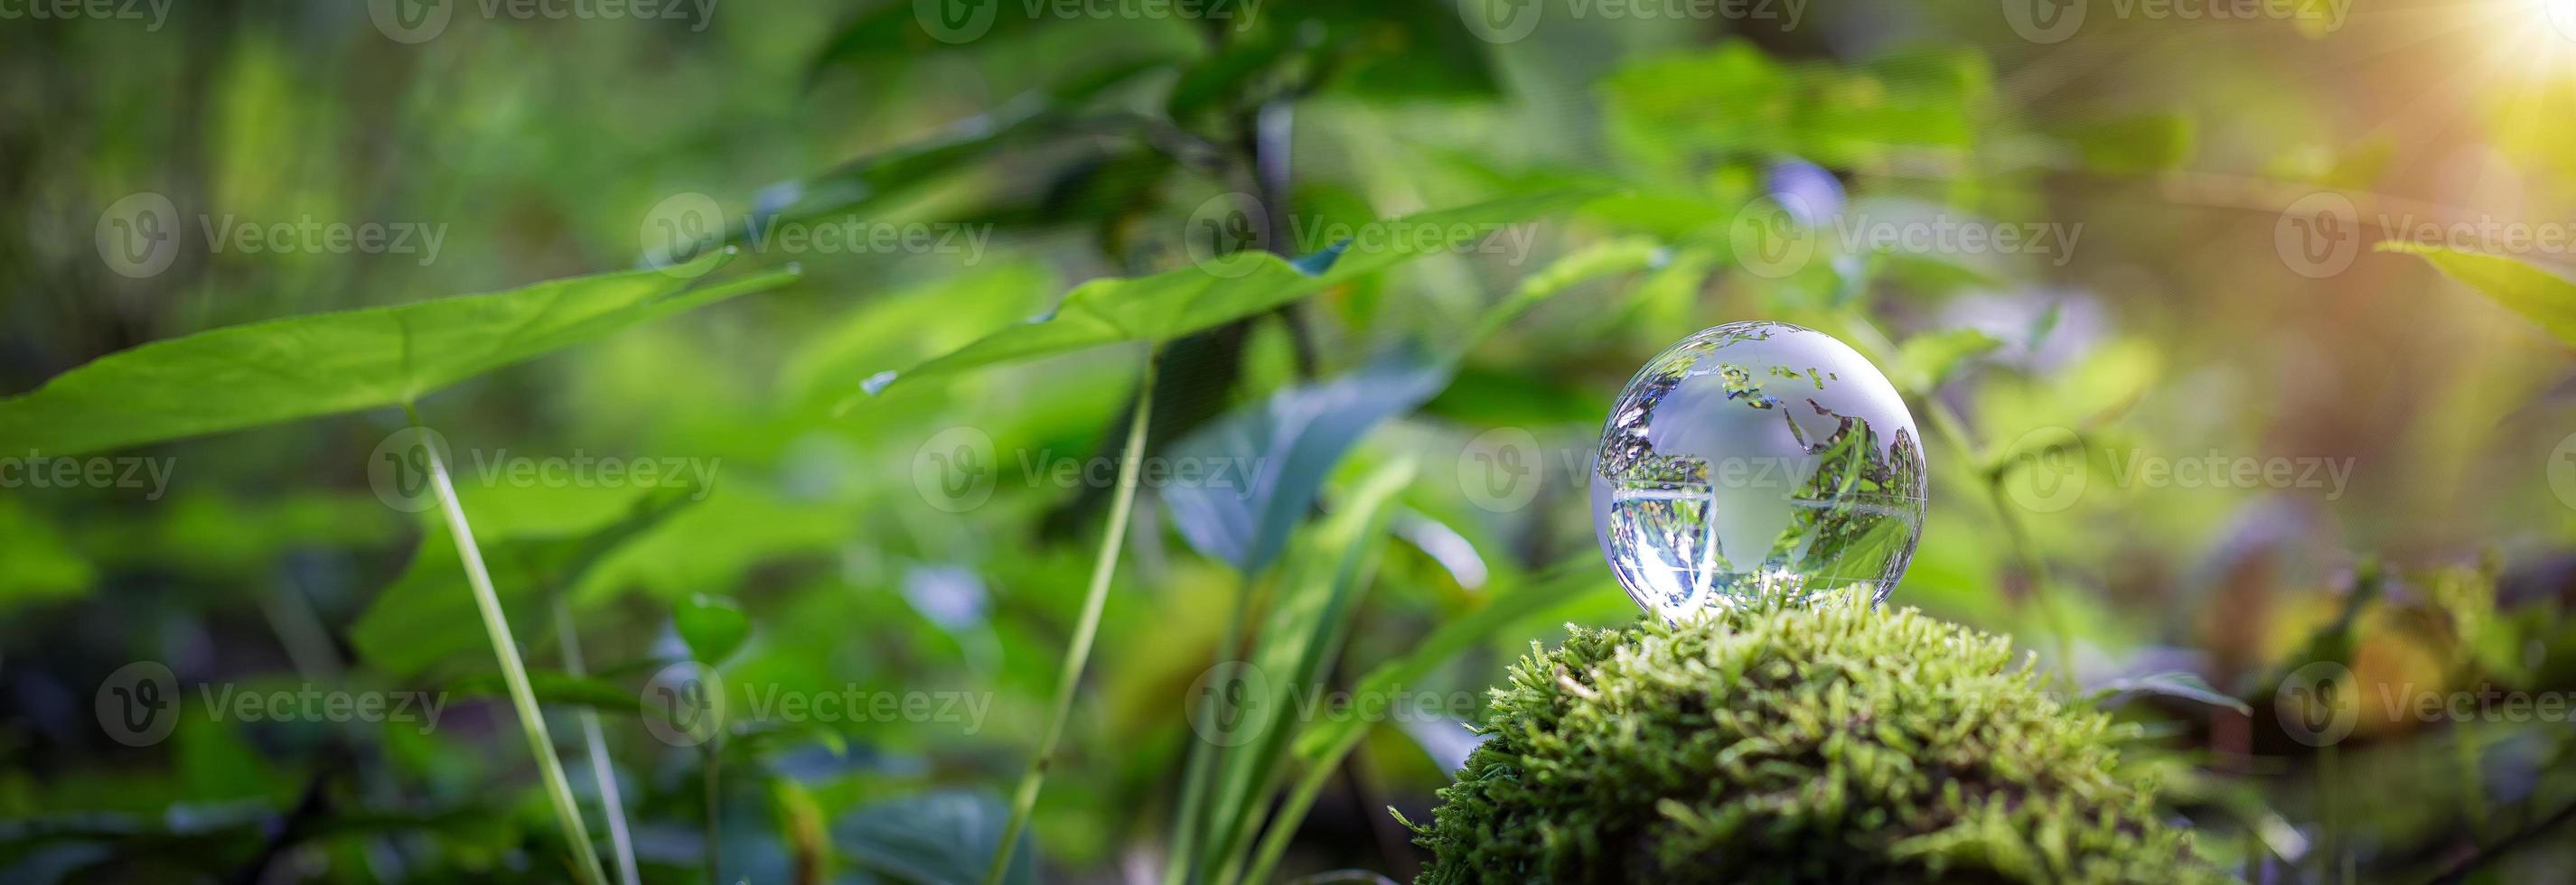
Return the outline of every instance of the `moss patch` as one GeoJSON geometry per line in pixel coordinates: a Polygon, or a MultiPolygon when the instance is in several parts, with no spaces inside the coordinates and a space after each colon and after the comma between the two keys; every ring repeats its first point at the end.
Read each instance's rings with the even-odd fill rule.
{"type": "Polygon", "coordinates": [[[1681,627],[1646,624],[1621,630],[1575,630],[1557,650],[1534,647],[1494,696],[1486,743],[1472,754],[1428,825],[1414,825],[1419,843],[1436,853],[1419,882],[2164,882],[2221,880],[2191,855],[2186,834],[2157,817],[2151,788],[2115,771],[2117,732],[2105,715],[2055,700],[2006,640],[1924,616],[1844,601],[1823,606],[1722,611],[1681,627]]]}

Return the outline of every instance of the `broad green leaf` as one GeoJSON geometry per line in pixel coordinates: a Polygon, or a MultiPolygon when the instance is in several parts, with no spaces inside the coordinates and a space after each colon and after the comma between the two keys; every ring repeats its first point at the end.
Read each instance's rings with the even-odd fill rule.
{"type": "Polygon", "coordinates": [[[1323,382],[1280,390],[1266,400],[1231,413],[1164,447],[1163,454],[1173,464],[1198,464],[1208,469],[1201,481],[1169,483],[1161,493],[1176,528],[1200,553],[1227,561],[1248,578],[1257,575],[1280,552],[1293,528],[1304,520],[1316,494],[1349,447],[1381,422],[1415,409],[1445,385],[1450,367],[1409,352],[1397,352],[1347,375],[1323,382]]]}
{"type": "Polygon", "coordinates": [[[405,404],[455,382],[647,321],[790,281],[793,272],[773,273],[691,290],[691,286],[728,260],[718,252],[681,265],[551,281],[505,292],[439,299],[398,306],[308,315],[220,328],[113,353],[68,371],[30,393],[0,400],[0,449],[68,456],[247,428],[308,417],[405,404]]]}
{"type": "Polygon", "coordinates": [[[1363,478],[1338,511],[1306,533],[1297,556],[1286,568],[1253,654],[1252,667],[1268,684],[1269,696],[1253,699],[1239,712],[1240,726],[1252,739],[1222,757],[1209,831],[1215,837],[1205,858],[1212,864],[1249,845],[1259,813],[1267,807],[1272,783],[1286,761],[1294,731],[1291,725],[1296,700],[1318,694],[1349,626],[1349,619],[1375,568],[1378,545],[1391,515],[1393,497],[1414,478],[1413,462],[1402,461],[1380,468],[1363,478]]]}
{"type": "Polygon", "coordinates": [[[1969,360],[1990,352],[2001,346],[2002,342],[1982,331],[1971,328],[1957,328],[1914,336],[1900,347],[1896,362],[1896,381],[1906,391],[1917,394],[1928,394],[1936,389],[1969,360]]]}
{"type": "Polygon", "coordinates": [[[79,596],[88,592],[95,578],[95,569],[66,542],[52,525],[18,498],[0,496],[0,613],[26,603],[79,596]]]}
{"type": "Polygon", "coordinates": [[[862,377],[890,358],[924,359],[967,342],[987,328],[1032,314],[1052,291],[1050,274],[1038,265],[1015,262],[948,275],[868,301],[810,334],[781,361],[780,388],[792,403],[827,407],[849,396],[850,378],[862,377]]]}
{"type": "Polygon", "coordinates": [[[677,600],[692,592],[730,592],[755,566],[791,556],[830,556],[859,533],[855,517],[845,505],[777,498],[755,485],[742,484],[675,513],[667,520],[646,528],[638,538],[607,555],[572,586],[575,605],[593,604],[628,590],[639,590],[657,599],[677,600]]]}
{"type": "MultiPolygon", "coordinates": [[[[489,639],[443,521],[426,531],[410,565],[397,581],[380,593],[350,630],[349,638],[359,657],[374,668],[398,676],[411,676],[456,657],[490,657],[489,639]]],[[[499,539],[478,538],[492,581],[516,636],[532,644],[553,633],[544,615],[550,595],[572,586],[602,558],[689,503],[685,490],[674,489],[643,496],[622,520],[594,531],[554,536],[538,535],[499,539]]]]}
{"type": "MultiPolygon", "coordinates": [[[[869,871],[919,885],[976,885],[998,847],[1009,814],[1001,799],[988,793],[955,789],[941,790],[869,804],[842,816],[832,829],[834,843],[844,857],[869,871]]],[[[1036,882],[1036,860],[1032,833],[1024,829],[1003,882],[1019,885],[1036,882]]]]}
{"type": "Polygon", "coordinates": [[[999,364],[1124,342],[1158,343],[1259,313],[1422,255],[1475,243],[1501,225],[1567,210],[1602,193],[1596,190],[1570,189],[1509,197],[1464,207],[1378,222],[1359,230],[1329,269],[1311,275],[1277,256],[1259,252],[1238,252],[1148,277],[1098,280],[1073,289],[1051,315],[1006,327],[955,351],[899,372],[882,373],[868,380],[868,391],[881,394],[892,386],[999,364]]]}
{"type": "Polygon", "coordinates": [[[2404,241],[2382,241],[2375,246],[2376,251],[2420,255],[2433,264],[2441,272],[2476,289],[2503,306],[2523,315],[2563,342],[2576,344],[2576,283],[2556,273],[2519,259],[2404,241]]]}
{"type": "Polygon", "coordinates": [[[729,598],[704,594],[694,594],[673,609],[674,628],[686,643],[697,661],[710,665],[720,663],[743,643],[749,632],[750,622],[738,604],[729,598]]]}

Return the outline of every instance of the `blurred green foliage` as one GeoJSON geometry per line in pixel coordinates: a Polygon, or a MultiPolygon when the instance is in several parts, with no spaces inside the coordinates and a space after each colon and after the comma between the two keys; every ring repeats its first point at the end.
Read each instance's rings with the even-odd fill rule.
{"type": "Polygon", "coordinates": [[[2566,473],[2568,282],[2549,262],[2400,240],[2319,277],[2281,246],[2303,196],[2340,195],[2371,216],[2565,218],[2568,89],[2489,64],[2414,20],[2246,22],[2223,52],[2186,24],[2105,15],[2063,45],[2020,38],[1991,6],[1806,9],[1803,22],[1548,17],[1522,39],[1490,30],[1508,2],[1243,4],[1244,18],[1067,14],[1002,2],[970,37],[913,3],[677,7],[676,15],[543,20],[462,4],[424,41],[374,15],[405,4],[314,6],[230,0],[172,8],[164,27],[117,19],[0,22],[0,457],[0,728],[0,880],[559,881],[575,876],[450,530],[385,460],[414,420],[435,431],[591,842],[650,881],[976,881],[1004,840],[1012,780],[1042,743],[1135,414],[1161,464],[1250,465],[1248,489],[1145,476],[1065,729],[1008,879],[1287,880],[1350,867],[1405,879],[1426,859],[1385,808],[1422,819],[1464,755],[1487,688],[1527,643],[1635,618],[1595,552],[1583,483],[1611,395],[1648,355],[1705,325],[1767,317],[1830,332],[1889,370],[1927,432],[1934,500],[1897,604],[2015,639],[2086,702],[2139,726],[2122,765],[2154,775],[2203,855],[2252,881],[2565,877],[2564,819],[2576,796],[2565,721],[2412,709],[2412,698],[2567,696],[2576,473],[2566,473]],[[447,699],[437,722],[234,716],[217,698],[307,692],[447,699]],[[242,231],[309,220],[438,230],[436,250],[240,249],[242,231]],[[173,728],[133,742],[108,705],[133,663],[167,666],[173,728]],[[170,203],[161,270],[104,251],[132,195],[170,203]],[[1875,226],[2027,233],[2028,250],[1869,238],[1875,226]],[[1332,698],[1466,697],[1419,722],[1334,712],[1332,698]],[[720,730],[699,732],[655,688],[719,692],[720,730]],[[2286,479],[2229,483],[2211,477],[2279,460],[2286,479]],[[1228,661],[1247,662],[1266,688],[1228,696],[1228,661]],[[2148,473],[2207,458],[2219,474],[2148,473]]]}

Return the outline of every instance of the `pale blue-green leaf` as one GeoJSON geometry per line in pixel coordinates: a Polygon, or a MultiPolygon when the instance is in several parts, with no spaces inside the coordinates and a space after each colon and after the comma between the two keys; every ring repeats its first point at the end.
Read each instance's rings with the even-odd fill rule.
{"type": "Polygon", "coordinates": [[[1218,418],[1164,448],[1167,463],[1196,466],[1201,480],[1170,483],[1160,494],[1178,531],[1201,553],[1230,563],[1245,576],[1257,575],[1280,552],[1293,528],[1306,517],[1318,490],[1351,445],[1382,422],[1417,408],[1444,387],[1451,369],[1413,351],[1398,351],[1333,380],[1280,390],[1265,400],[1218,418]]]}

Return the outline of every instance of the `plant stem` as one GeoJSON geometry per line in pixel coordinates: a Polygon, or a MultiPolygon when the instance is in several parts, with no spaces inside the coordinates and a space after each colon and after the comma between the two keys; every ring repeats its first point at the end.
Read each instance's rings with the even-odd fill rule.
{"type": "Polygon", "coordinates": [[[1013,797],[1012,810],[985,876],[985,885],[999,884],[1007,870],[1017,842],[1038,797],[1070,711],[1097,629],[1131,512],[1150,415],[1156,369],[1154,353],[1147,353],[1120,467],[1117,488],[1076,631],[1066,653],[1049,721],[1042,733],[1040,745],[1013,797]]]}
{"type": "MultiPolygon", "coordinates": [[[[601,802],[621,885],[640,885],[619,786],[604,741],[603,732],[595,709],[586,706],[579,709],[577,716],[601,802]]],[[[566,673],[577,678],[585,676],[585,666],[568,605],[559,593],[554,600],[554,617],[566,673]]]]}
{"type": "Polygon", "coordinates": [[[1248,871],[1240,881],[1249,885],[1260,885],[1266,881],[1326,782],[1367,734],[1366,729],[1354,729],[1320,758],[1313,761],[1284,800],[1281,809],[1272,816],[1268,830],[1261,839],[1248,871]]]}
{"type": "MultiPolygon", "coordinates": [[[[441,455],[426,439],[421,443],[428,452],[432,484],[438,498],[522,728],[528,740],[550,800],[584,882],[606,885],[606,880],[550,738],[504,612],[441,455]]],[[[427,432],[414,412],[411,416],[413,428],[427,432]]]]}
{"type": "MultiPolygon", "coordinates": [[[[1190,855],[1195,851],[1202,826],[1198,818],[1222,751],[1215,743],[1199,738],[1194,727],[1189,733],[1189,751],[1181,802],[1175,822],[1175,837],[1164,875],[1164,885],[1181,885],[1187,870],[1195,866],[1190,855]]],[[[1240,656],[1242,635],[1247,621],[1251,589],[1249,575],[1238,581],[1226,632],[1221,636],[1213,667],[1221,667],[1240,656]]],[[[1211,722],[1219,712],[1217,694],[1209,692],[1196,701],[1198,717],[1194,722],[1211,722]]]]}
{"type": "Polygon", "coordinates": [[[721,828],[719,783],[720,771],[721,735],[717,739],[701,746],[702,758],[702,786],[707,828],[703,843],[702,857],[707,868],[708,881],[713,885],[721,884],[721,828]]]}

